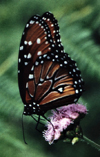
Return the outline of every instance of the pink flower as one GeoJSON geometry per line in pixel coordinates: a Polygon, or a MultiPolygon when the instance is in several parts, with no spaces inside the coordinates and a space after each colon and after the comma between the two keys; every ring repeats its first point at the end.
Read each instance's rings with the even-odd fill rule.
{"type": "Polygon", "coordinates": [[[70,105],[61,107],[54,111],[53,109],[52,112],[53,113],[52,116],[49,117],[50,121],[50,122],[47,123],[47,131],[46,129],[43,133],[43,137],[44,135],[45,140],[49,142],[49,144],[51,144],[55,141],[53,140],[58,140],[60,137],[63,131],[67,129],[69,126],[73,124],[74,125],[76,119],[78,119],[78,123],[82,117],[83,118],[86,115],[87,111],[86,107],[80,104],[72,104],[70,105]]]}

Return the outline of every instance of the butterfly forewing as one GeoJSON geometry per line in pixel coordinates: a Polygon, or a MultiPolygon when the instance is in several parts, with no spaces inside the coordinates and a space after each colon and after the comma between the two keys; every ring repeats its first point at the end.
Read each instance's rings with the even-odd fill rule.
{"type": "Polygon", "coordinates": [[[33,64],[37,64],[36,59],[41,55],[45,54],[51,50],[52,46],[54,46],[52,37],[50,31],[50,30],[48,26],[40,16],[36,15],[29,20],[25,27],[22,37],[20,47],[19,53],[18,74],[19,88],[22,99],[25,104],[25,84],[28,80],[28,74],[29,74],[33,64]]]}
{"type": "Polygon", "coordinates": [[[51,32],[51,33],[53,40],[53,41],[55,44],[56,45],[60,48],[58,49],[62,49],[61,52],[63,52],[63,47],[61,42],[59,29],[58,22],[55,18],[53,14],[49,12],[47,12],[43,14],[42,18],[47,24],[51,32]]]}

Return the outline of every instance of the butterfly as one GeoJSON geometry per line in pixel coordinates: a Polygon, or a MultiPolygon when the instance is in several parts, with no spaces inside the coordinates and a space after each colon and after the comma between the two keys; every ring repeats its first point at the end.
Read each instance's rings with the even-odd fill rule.
{"type": "Polygon", "coordinates": [[[70,58],[68,54],[64,52],[64,48],[61,42],[59,27],[58,23],[53,14],[49,12],[45,12],[42,16],[36,15],[30,18],[30,19],[27,23],[23,32],[19,50],[18,67],[18,80],[20,95],[24,105],[24,109],[23,114],[26,115],[33,115],[31,114],[43,115],[49,110],[54,109],[61,106],[70,104],[74,102],[77,102],[78,98],[82,95],[84,82],[81,76],[81,73],[77,66],[76,62],[70,58]]]}

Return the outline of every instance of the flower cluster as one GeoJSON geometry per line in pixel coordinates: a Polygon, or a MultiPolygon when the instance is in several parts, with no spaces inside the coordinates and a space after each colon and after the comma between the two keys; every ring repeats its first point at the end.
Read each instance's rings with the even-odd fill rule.
{"type": "Polygon", "coordinates": [[[85,106],[80,104],[70,104],[72,105],[65,106],[58,108],[54,111],[53,109],[52,112],[52,116],[49,117],[50,121],[51,122],[48,122],[46,126],[47,126],[47,131],[46,129],[43,133],[43,137],[44,135],[45,140],[49,142],[49,144],[51,144],[55,141],[53,140],[58,140],[61,136],[61,135],[68,127],[72,125],[74,126],[76,120],[77,120],[79,124],[81,118],[82,118],[86,115],[87,111],[87,110],[85,106]]]}

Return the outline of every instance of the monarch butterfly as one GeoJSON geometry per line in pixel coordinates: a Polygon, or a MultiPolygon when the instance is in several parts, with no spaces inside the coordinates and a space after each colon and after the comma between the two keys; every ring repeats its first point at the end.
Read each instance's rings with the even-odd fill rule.
{"type": "Polygon", "coordinates": [[[77,67],[76,62],[71,59],[68,54],[64,52],[64,49],[61,42],[59,31],[59,27],[57,21],[51,12],[47,12],[42,15],[44,16],[35,15],[30,19],[26,25],[22,35],[21,43],[20,44],[18,64],[18,79],[19,89],[22,100],[24,104],[24,110],[23,114],[25,115],[29,115],[36,114],[40,116],[41,115],[43,116],[48,110],[53,109],[58,107],[76,102],[81,95],[83,91],[83,85],[84,83],[79,70],[77,67]]]}

